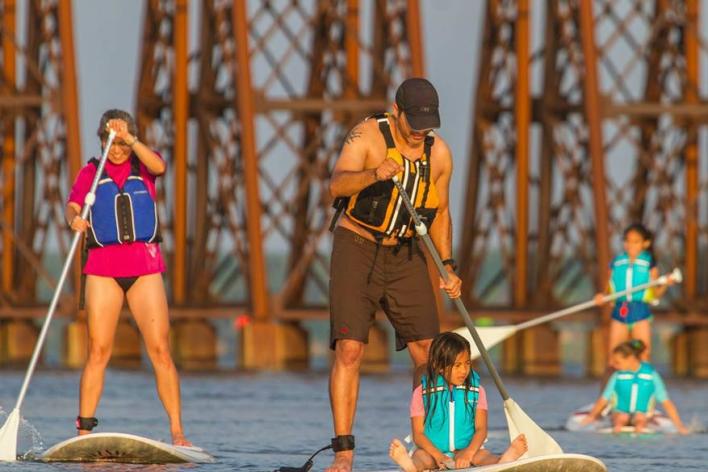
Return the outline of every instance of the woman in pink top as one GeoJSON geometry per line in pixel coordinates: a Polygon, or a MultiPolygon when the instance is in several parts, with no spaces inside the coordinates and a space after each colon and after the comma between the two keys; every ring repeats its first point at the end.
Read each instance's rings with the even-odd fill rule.
{"type": "Polygon", "coordinates": [[[103,388],[104,372],[110,358],[116,329],[123,304],[126,299],[143,338],[147,351],[155,372],[158,394],[169,417],[173,445],[192,445],[184,436],[181,420],[179,380],[168,346],[169,323],[167,301],[162,277],[165,267],[159,248],[159,224],[157,220],[155,179],[165,172],[165,164],[160,155],[138,140],[136,122],[128,112],[113,109],[105,112],[101,118],[98,133],[103,148],[111,129],[116,132],[88,221],[80,217],[81,209],[96,173],[98,162],[94,159],[81,169],[72,188],[64,215],[73,231],[86,232],[89,248],[87,261],[84,267],[89,348],[88,358],[81,377],[79,414],[76,425],[79,434],[87,434],[99,423],[94,416],[103,388]]]}

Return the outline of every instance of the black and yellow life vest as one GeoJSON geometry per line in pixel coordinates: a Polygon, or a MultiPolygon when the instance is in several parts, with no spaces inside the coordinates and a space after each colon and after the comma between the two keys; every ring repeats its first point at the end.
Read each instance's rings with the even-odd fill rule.
{"type": "MultiPolygon", "coordinates": [[[[336,210],[330,229],[334,229],[338,216],[343,212],[355,222],[369,231],[377,238],[392,237],[404,237],[414,226],[412,218],[407,210],[399,193],[392,179],[371,184],[357,193],[348,197],[338,197],[332,205],[336,210]]],[[[420,159],[412,161],[404,157],[396,147],[391,132],[387,113],[374,116],[384,137],[387,148],[387,157],[393,159],[402,166],[403,170],[398,176],[422,221],[430,228],[437,211],[439,200],[434,183],[431,179],[430,156],[434,140],[432,135],[426,136],[424,143],[424,153],[420,159]]]]}

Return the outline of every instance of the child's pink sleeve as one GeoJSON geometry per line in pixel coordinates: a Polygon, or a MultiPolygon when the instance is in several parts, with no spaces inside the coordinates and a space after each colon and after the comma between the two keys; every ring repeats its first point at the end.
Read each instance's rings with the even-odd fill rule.
{"type": "Polygon", "coordinates": [[[422,385],[419,385],[413,392],[410,404],[410,417],[424,417],[425,413],[422,394],[422,385]]]}
{"type": "Polygon", "coordinates": [[[485,389],[480,384],[479,389],[479,393],[477,405],[477,409],[488,410],[488,407],[486,393],[485,389]]]}

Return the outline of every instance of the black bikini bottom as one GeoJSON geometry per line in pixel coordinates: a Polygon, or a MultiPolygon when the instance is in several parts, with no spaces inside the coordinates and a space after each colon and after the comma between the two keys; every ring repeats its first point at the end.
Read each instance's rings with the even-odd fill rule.
{"type": "Polygon", "coordinates": [[[134,277],[115,277],[114,279],[119,285],[126,294],[128,291],[138,279],[140,277],[136,276],[132,276],[134,277]]]}

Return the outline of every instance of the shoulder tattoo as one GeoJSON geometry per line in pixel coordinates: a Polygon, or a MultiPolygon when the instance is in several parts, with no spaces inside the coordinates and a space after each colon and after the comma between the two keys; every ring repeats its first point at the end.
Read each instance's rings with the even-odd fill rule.
{"type": "Polygon", "coordinates": [[[361,124],[357,124],[354,128],[350,130],[345,139],[345,145],[350,144],[355,140],[361,137],[362,135],[361,124]]]}

